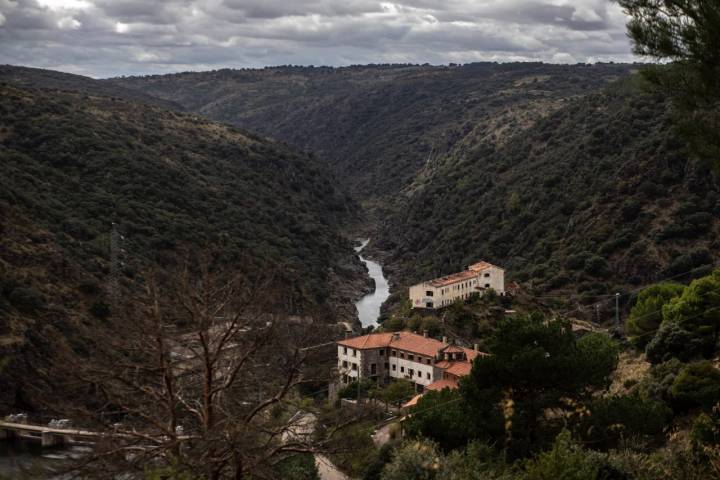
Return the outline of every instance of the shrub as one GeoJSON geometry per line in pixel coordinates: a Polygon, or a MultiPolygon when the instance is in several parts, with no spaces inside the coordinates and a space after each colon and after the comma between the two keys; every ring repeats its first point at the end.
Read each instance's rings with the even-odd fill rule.
{"type": "Polygon", "coordinates": [[[671,283],[660,283],[645,289],[638,295],[637,301],[632,308],[626,323],[627,329],[635,343],[640,346],[645,346],[652,338],[651,333],[656,331],[659,327],[662,321],[662,309],[670,300],[681,295],[685,287],[679,284],[671,283]]]}
{"type": "Polygon", "coordinates": [[[610,272],[609,265],[605,259],[597,255],[593,255],[586,260],[584,266],[584,271],[588,274],[597,277],[603,277],[607,276],[610,272]]]}
{"type": "Polygon", "coordinates": [[[706,408],[712,407],[720,398],[720,370],[713,366],[710,361],[703,361],[687,365],[676,377],[670,389],[670,394],[674,404],[681,408],[690,408],[700,406],[706,408]]]}
{"type": "Polygon", "coordinates": [[[565,430],[558,435],[551,450],[540,454],[532,460],[525,463],[526,480],[593,480],[598,478],[599,467],[577,443],[573,442],[569,432],[565,430]]]}
{"type": "Polygon", "coordinates": [[[17,287],[11,291],[8,297],[9,300],[12,305],[23,313],[34,313],[45,307],[45,300],[42,294],[33,288],[31,287],[17,287]]]}
{"type": "Polygon", "coordinates": [[[438,478],[438,472],[444,459],[443,454],[433,442],[425,440],[411,441],[406,443],[396,451],[392,461],[384,467],[381,477],[382,480],[432,480],[438,478]]]}
{"type": "Polygon", "coordinates": [[[95,317],[99,319],[103,319],[107,318],[110,314],[110,306],[102,300],[96,300],[90,307],[90,313],[95,317]]]}
{"type": "Polygon", "coordinates": [[[590,406],[591,415],[583,419],[579,425],[581,437],[590,442],[594,447],[605,448],[613,448],[617,446],[621,439],[631,436],[657,437],[662,434],[667,421],[673,412],[665,403],[653,400],[643,399],[636,395],[616,396],[597,399],[590,406]]]}
{"type": "Polygon", "coordinates": [[[676,357],[684,361],[688,360],[702,351],[702,342],[698,341],[692,333],[684,328],[676,321],[664,321],[653,338],[646,347],[646,353],[648,361],[652,363],[659,363],[667,361],[674,357],[676,357]]]}

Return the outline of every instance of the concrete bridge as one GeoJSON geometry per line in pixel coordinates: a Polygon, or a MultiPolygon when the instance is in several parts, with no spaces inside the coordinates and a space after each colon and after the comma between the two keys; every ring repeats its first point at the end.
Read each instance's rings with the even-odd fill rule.
{"type": "Polygon", "coordinates": [[[0,420],[0,440],[5,439],[18,438],[38,442],[44,447],[51,447],[69,444],[88,443],[95,441],[104,434],[91,431],[68,428],[63,428],[12,422],[0,420]]]}

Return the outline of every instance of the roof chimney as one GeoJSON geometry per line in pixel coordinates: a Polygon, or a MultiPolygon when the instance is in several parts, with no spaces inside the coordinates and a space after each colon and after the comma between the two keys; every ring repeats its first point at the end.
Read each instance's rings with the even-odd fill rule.
{"type": "Polygon", "coordinates": [[[446,343],[448,343],[448,339],[447,336],[443,336],[442,339],[442,343],[448,344],[446,343]]]}
{"type": "Polygon", "coordinates": [[[477,343],[475,343],[473,347],[474,350],[478,352],[479,352],[479,344],[477,343]]]}
{"type": "Polygon", "coordinates": [[[394,332],[392,335],[392,340],[399,340],[400,338],[400,333],[398,332],[394,332]]]}
{"type": "Polygon", "coordinates": [[[423,330],[423,335],[426,339],[428,336],[428,330],[423,330]]]}

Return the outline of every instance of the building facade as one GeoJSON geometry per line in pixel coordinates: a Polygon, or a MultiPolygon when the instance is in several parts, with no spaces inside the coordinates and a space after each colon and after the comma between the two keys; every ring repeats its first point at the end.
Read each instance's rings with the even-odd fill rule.
{"type": "Polygon", "coordinates": [[[412,308],[437,309],[445,307],[460,299],[468,299],[474,294],[479,294],[486,290],[492,289],[501,295],[505,295],[505,288],[504,269],[486,262],[478,262],[470,266],[464,271],[424,282],[410,287],[409,292],[412,308]]]}
{"type": "Polygon", "coordinates": [[[381,383],[387,383],[393,379],[406,379],[414,384],[416,391],[421,392],[428,388],[432,389],[434,383],[449,378],[446,373],[452,376],[452,372],[469,372],[472,360],[479,355],[485,355],[476,349],[469,349],[449,344],[445,338],[441,341],[411,332],[375,333],[338,341],[338,372],[343,383],[349,383],[358,379],[371,379],[381,383]]]}

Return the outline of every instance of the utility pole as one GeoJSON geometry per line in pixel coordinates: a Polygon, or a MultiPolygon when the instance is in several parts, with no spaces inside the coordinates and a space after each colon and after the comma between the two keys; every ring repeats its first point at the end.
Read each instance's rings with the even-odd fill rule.
{"type": "Polygon", "coordinates": [[[618,291],[615,295],[615,322],[616,330],[619,331],[620,327],[619,306],[620,294],[618,291]]]}

